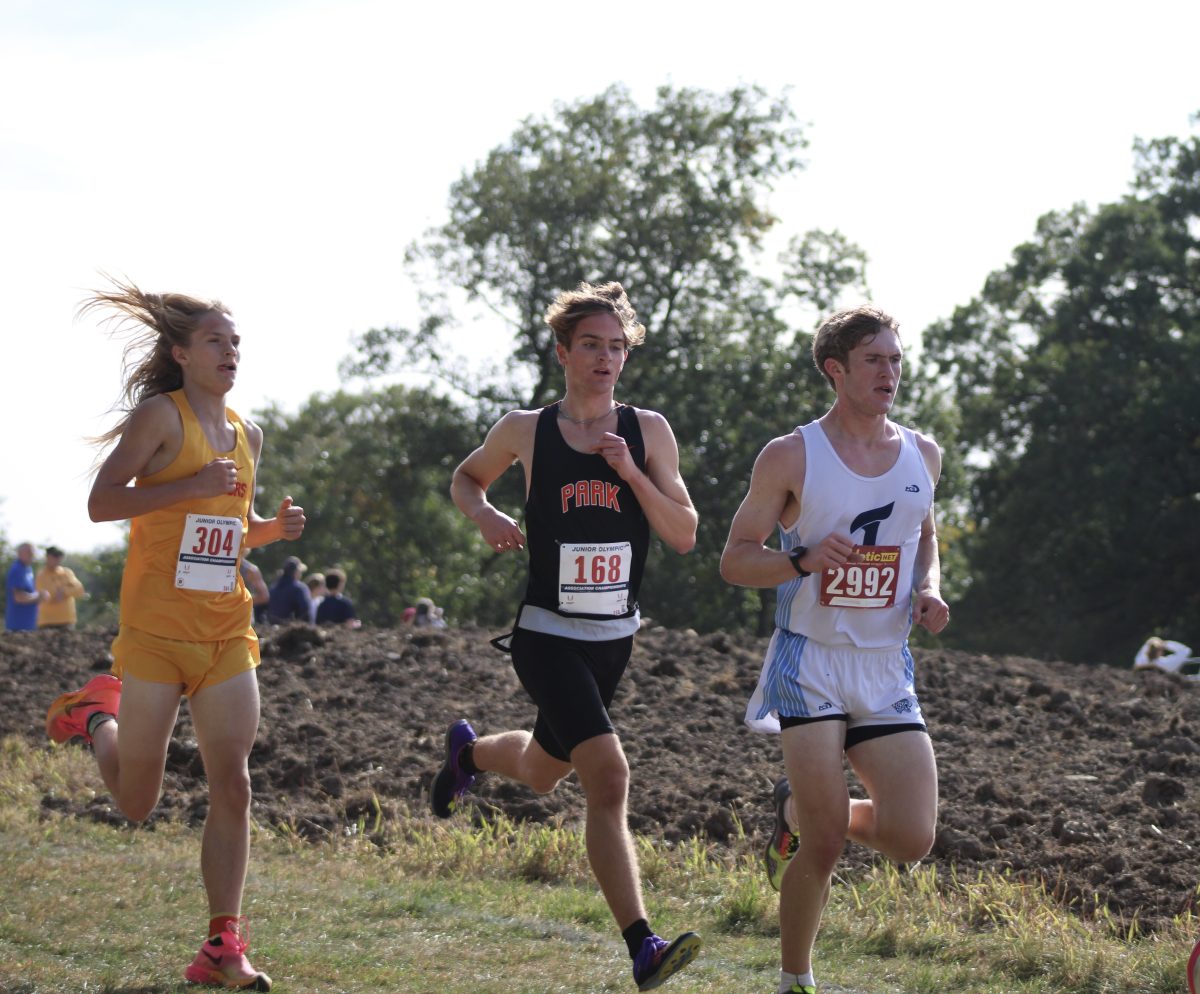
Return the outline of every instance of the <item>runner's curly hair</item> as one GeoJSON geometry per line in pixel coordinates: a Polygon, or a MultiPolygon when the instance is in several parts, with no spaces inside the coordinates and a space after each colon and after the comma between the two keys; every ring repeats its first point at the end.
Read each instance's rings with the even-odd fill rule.
{"type": "Polygon", "coordinates": [[[645,327],[637,321],[637,315],[621,283],[613,281],[597,286],[583,282],[575,290],[561,292],[545,313],[545,322],[553,330],[557,342],[570,350],[572,337],[576,326],[583,318],[596,314],[611,314],[618,320],[625,334],[626,351],[645,342],[645,327]]]}

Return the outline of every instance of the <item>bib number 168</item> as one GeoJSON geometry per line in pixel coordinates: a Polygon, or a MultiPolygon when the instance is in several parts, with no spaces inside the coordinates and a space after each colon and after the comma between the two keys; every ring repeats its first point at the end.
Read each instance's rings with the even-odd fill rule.
{"type": "Polygon", "coordinates": [[[561,543],[559,551],[558,583],[559,611],[568,614],[590,614],[608,617],[621,616],[629,610],[629,587],[632,570],[632,550],[629,542],[611,543],[561,543]]]}
{"type": "Polygon", "coordinates": [[[615,583],[621,581],[622,557],[616,553],[610,556],[598,555],[590,556],[590,565],[587,557],[582,555],[575,557],[576,575],[574,583],[580,584],[591,583],[597,584],[606,583],[615,583]]]}

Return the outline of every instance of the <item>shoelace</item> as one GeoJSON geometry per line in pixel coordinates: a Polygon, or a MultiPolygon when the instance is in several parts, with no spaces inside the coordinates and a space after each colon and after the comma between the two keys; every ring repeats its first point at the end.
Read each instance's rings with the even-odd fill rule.
{"type": "MultiPolygon", "coordinates": [[[[647,971],[652,970],[657,967],[669,945],[667,941],[660,939],[653,944],[651,955],[641,964],[643,969],[647,971]]],[[[635,961],[635,967],[637,966],[635,961]]]]}
{"type": "Polygon", "coordinates": [[[235,921],[228,922],[222,935],[222,944],[234,955],[243,955],[249,947],[249,929],[247,916],[241,916],[235,921]]]}
{"type": "Polygon", "coordinates": [[[799,843],[799,836],[789,830],[788,835],[788,841],[785,850],[784,858],[788,860],[792,859],[798,849],[799,843]]]}

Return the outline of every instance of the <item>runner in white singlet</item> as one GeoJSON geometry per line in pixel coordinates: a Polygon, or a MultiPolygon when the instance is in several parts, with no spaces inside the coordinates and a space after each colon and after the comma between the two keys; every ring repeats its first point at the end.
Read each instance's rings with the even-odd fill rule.
{"type": "Polygon", "coordinates": [[[907,637],[914,621],[936,633],[945,627],[950,613],[940,594],[940,574],[932,496],[940,471],[940,452],[933,441],[888,419],[901,376],[901,347],[896,320],[874,308],[862,307],[832,315],[821,327],[813,343],[814,363],[837,393],[833,406],[823,417],[767,444],[757,459],[747,495],[733,520],[721,567],[725,580],[742,586],[778,588],[777,627],[745,719],[754,730],[781,733],[786,774],[773,791],[776,826],[765,855],[769,880],[779,890],[782,963],[780,993],[815,994],[811,954],[834,869],[847,837],[904,863],[922,858],[932,846],[937,812],[937,768],[916,695],[907,637]],[[843,771],[844,754],[869,794],[866,800],[851,800],[843,771]],[[781,549],[763,545],[777,527],[781,549]]]}

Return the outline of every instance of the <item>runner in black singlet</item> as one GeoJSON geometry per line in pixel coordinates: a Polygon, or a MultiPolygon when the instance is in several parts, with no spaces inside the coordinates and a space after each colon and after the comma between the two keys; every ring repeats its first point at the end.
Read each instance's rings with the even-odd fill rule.
{"type": "Polygon", "coordinates": [[[586,839],[590,863],[629,950],[639,990],[651,990],[696,957],[701,939],[691,931],[668,943],[653,933],[646,918],[635,850],[627,826],[628,763],[608,713],[640,623],[637,599],[652,530],[677,552],[686,553],[695,543],[697,517],[678,469],[678,450],[671,428],[661,415],[614,402],[614,390],[630,348],[642,342],[645,332],[619,283],[561,293],[546,314],[567,383],[562,400],[539,411],[513,411],[503,417],[454,473],[451,492],[457,506],[476,523],[489,547],[499,553],[529,548],[529,580],[510,645],[516,673],[538,709],[533,731],[507,731],[478,738],[466,719],[455,720],[446,733],[446,758],[430,789],[434,814],[448,818],[479,772],[490,771],[520,781],[539,793],[548,793],[574,768],[586,796],[586,839]],[[527,537],[516,521],[487,502],[487,488],[516,461],[525,468],[527,537]]]}

